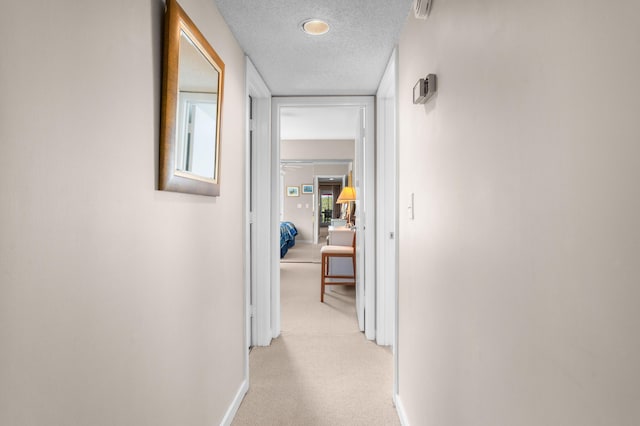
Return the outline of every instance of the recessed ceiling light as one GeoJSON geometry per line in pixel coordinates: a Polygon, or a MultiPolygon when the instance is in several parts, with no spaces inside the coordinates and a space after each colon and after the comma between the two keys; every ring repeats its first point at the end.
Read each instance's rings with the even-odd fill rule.
{"type": "Polygon", "coordinates": [[[318,19],[308,19],[301,23],[302,30],[306,33],[310,35],[323,35],[329,31],[329,24],[325,21],[318,19]]]}

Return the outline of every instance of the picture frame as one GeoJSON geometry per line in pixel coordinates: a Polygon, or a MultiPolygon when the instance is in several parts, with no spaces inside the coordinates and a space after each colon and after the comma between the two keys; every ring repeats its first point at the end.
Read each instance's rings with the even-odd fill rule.
{"type": "Polygon", "coordinates": [[[290,197],[298,197],[299,195],[299,187],[297,186],[287,186],[287,196],[290,197]]]}
{"type": "Polygon", "coordinates": [[[314,192],[314,188],[313,184],[303,184],[302,187],[302,193],[305,194],[313,194],[314,192]]]}
{"type": "Polygon", "coordinates": [[[194,194],[217,197],[220,193],[221,116],[223,108],[223,97],[225,73],[225,65],[213,47],[186,13],[175,0],[166,0],[167,9],[165,17],[161,105],[158,186],[159,190],[194,194]]]}

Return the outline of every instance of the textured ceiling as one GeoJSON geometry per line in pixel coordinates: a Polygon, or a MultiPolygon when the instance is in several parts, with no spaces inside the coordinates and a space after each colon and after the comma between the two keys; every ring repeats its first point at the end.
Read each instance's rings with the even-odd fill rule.
{"type": "Polygon", "coordinates": [[[243,49],[250,58],[275,96],[324,95],[371,95],[375,93],[389,58],[411,9],[412,0],[216,0],[219,9],[243,49]],[[300,24],[308,18],[319,18],[328,22],[331,28],[326,35],[314,37],[301,32],[300,24]]]}

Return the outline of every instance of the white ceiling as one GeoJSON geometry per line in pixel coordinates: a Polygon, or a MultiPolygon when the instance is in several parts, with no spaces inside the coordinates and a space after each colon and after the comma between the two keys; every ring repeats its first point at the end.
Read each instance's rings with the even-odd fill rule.
{"type": "Polygon", "coordinates": [[[345,139],[352,140],[356,138],[358,111],[358,107],[286,107],[281,109],[281,139],[286,140],[322,140],[345,139]]]}
{"type": "Polygon", "coordinates": [[[261,74],[274,96],[325,95],[374,95],[389,58],[411,9],[412,0],[216,0],[219,9],[239,43],[261,74]],[[304,34],[300,28],[301,22],[310,18],[325,19],[332,26],[327,34],[315,37],[304,34]]]}

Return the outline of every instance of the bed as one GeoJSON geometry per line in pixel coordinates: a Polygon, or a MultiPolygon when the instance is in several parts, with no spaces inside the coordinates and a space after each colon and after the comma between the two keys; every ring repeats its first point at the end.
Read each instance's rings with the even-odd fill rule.
{"type": "Polygon", "coordinates": [[[286,254],[289,248],[293,247],[295,244],[295,238],[298,232],[294,224],[290,222],[280,222],[280,258],[283,258],[286,254]]]}

